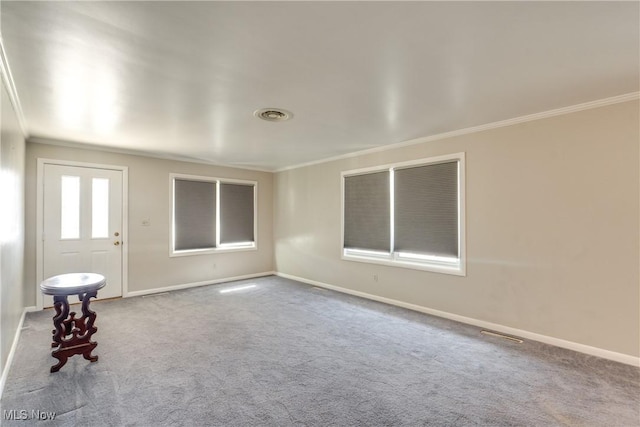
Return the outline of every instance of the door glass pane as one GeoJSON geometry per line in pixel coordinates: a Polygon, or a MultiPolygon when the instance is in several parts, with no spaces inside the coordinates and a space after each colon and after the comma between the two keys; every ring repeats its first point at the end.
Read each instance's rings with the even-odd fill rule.
{"type": "Polygon", "coordinates": [[[92,183],[92,238],[109,238],[109,233],[108,227],[109,225],[109,180],[105,178],[93,178],[92,183]]]}
{"type": "Polygon", "coordinates": [[[80,177],[76,176],[61,176],[61,239],[78,239],[80,235],[80,177]]]}

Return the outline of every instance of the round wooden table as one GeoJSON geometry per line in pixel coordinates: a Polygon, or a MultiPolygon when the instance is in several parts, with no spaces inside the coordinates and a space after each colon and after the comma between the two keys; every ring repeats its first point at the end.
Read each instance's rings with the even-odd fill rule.
{"type": "Polygon", "coordinates": [[[90,298],[97,297],[97,292],[106,285],[106,278],[100,274],[90,273],[72,273],[53,276],[40,283],[41,290],[44,294],[53,296],[56,313],[53,319],[54,326],[52,348],[56,348],[51,355],[58,360],[57,364],[51,367],[51,372],[57,372],[65,365],[69,357],[78,354],[82,354],[84,358],[95,363],[99,358],[90,354],[98,344],[89,339],[98,330],[94,325],[97,314],[89,309],[90,298]],[[68,295],[77,295],[82,303],[82,318],[75,318],[76,312],[69,313],[68,295]]]}

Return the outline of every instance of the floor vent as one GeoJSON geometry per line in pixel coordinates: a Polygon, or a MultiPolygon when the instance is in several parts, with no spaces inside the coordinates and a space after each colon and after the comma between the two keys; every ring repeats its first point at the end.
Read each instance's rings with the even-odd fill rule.
{"type": "Polygon", "coordinates": [[[520,343],[520,344],[524,342],[523,340],[518,338],[498,333],[485,330],[481,330],[481,334],[497,337],[520,343]]]}
{"type": "Polygon", "coordinates": [[[150,297],[159,296],[169,295],[169,292],[161,292],[163,293],[159,293],[144,295],[142,295],[142,298],[150,297]]]}

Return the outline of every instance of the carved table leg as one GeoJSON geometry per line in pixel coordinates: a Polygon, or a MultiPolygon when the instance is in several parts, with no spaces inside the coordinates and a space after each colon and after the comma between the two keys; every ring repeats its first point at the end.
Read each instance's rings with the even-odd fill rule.
{"type": "MultiPolygon", "coordinates": [[[[54,305],[56,312],[53,318],[53,321],[55,329],[52,331],[53,335],[53,340],[52,347],[59,347],[63,342],[64,337],[68,334],[67,330],[68,324],[65,323],[69,312],[69,306],[67,296],[54,296],[54,305]]],[[[59,360],[58,364],[51,367],[51,372],[57,372],[67,362],[68,356],[59,353],[59,350],[54,350],[51,355],[59,360]]]]}
{"type": "Polygon", "coordinates": [[[79,295],[79,299],[82,300],[82,311],[83,315],[82,320],[82,326],[79,332],[83,334],[82,340],[86,336],[86,341],[89,345],[82,353],[84,358],[92,362],[98,361],[98,356],[91,356],[91,353],[98,343],[90,341],[92,335],[97,331],[97,327],[94,326],[95,320],[97,316],[95,312],[89,309],[90,298],[98,296],[96,291],[86,293],[83,295],[79,295]]]}
{"type": "Polygon", "coordinates": [[[82,317],[78,319],[75,318],[75,312],[69,313],[69,307],[67,296],[54,296],[54,306],[56,310],[56,314],[53,319],[54,321],[53,340],[52,347],[58,347],[52,353],[53,357],[59,360],[58,364],[51,367],[51,372],[55,372],[59,371],[61,367],[65,365],[69,357],[78,354],[82,354],[85,359],[95,363],[98,359],[98,356],[92,356],[91,353],[97,345],[97,342],[90,341],[91,337],[98,330],[94,325],[97,314],[89,309],[90,297],[97,297],[97,291],[77,295],[82,302],[82,317]],[[65,338],[70,334],[71,338],[65,338]]]}

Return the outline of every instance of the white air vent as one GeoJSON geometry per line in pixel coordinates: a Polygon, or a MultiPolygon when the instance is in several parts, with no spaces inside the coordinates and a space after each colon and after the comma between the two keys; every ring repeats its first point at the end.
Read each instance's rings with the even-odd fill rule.
{"type": "Polygon", "coordinates": [[[276,108],[265,108],[254,111],[254,116],[267,121],[275,122],[279,122],[288,120],[294,117],[292,113],[282,109],[276,108]]]}

